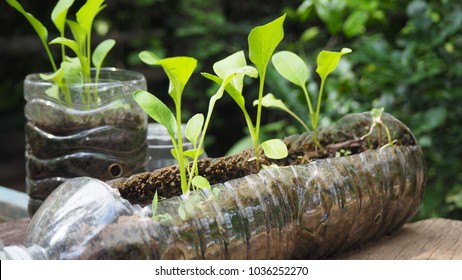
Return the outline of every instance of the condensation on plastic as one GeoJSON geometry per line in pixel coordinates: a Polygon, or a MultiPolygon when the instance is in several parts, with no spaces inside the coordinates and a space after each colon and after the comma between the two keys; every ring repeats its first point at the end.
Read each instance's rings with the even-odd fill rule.
{"type": "Polygon", "coordinates": [[[276,167],[265,168],[258,173],[212,186],[212,191],[202,190],[160,201],[157,210],[157,220],[150,219],[150,206],[142,208],[123,199],[117,191],[101,181],[88,178],[76,178],[61,185],[46,201],[33,218],[27,232],[25,247],[36,245],[45,248],[50,259],[255,259],[324,258],[390,232],[407,222],[416,214],[422,198],[424,182],[424,165],[423,156],[418,146],[394,146],[364,152],[357,155],[318,160],[302,166],[276,167]]]}
{"type": "Polygon", "coordinates": [[[55,99],[44,93],[53,85],[49,82],[42,80],[38,74],[27,75],[24,84],[26,126],[26,190],[31,198],[30,213],[32,214],[45,198],[57,187],[63,182],[73,177],[88,176],[103,180],[107,180],[132,175],[146,170],[147,158],[147,115],[136,103],[130,95],[137,89],[146,89],[146,82],[144,76],[139,73],[120,69],[106,68],[101,71],[98,84],[90,83],[84,85],[80,84],[71,84],[69,88],[72,98],[73,104],[72,108],[67,107],[62,100],[55,99]],[[97,108],[89,108],[83,105],[81,93],[86,90],[93,90],[97,88],[100,101],[97,108]]]}

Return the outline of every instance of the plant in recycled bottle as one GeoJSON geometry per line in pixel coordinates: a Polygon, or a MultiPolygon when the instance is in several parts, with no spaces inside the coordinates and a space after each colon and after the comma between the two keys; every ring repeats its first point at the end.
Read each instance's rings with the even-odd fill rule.
{"type": "Polygon", "coordinates": [[[377,147],[382,147],[382,144],[380,142],[382,137],[381,136],[381,128],[383,127],[385,131],[388,142],[383,147],[389,146],[393,146],[394,144],[397,140],[392,140],[391,134],[389,129],[386,124],[382,121],[382,115],[384,111],[383,107],[379,108],[375,108],[371,109],[370,113],[372,118],[372,124],[370,128],[368,133],[361,137],[362,140],[367,139],[370,147],[372,148],[372,144],[370,142],[368,137],[372,134],[375,128],[377,127],[378,138],[377,136],[377,138],[379,142],[377,147]]]}
{"type": "MultiPolygon", "coordinates": [[[[37,33],[50,61],[53,71],[51,74],[41,74],[41,79],[53,81],[55,85],[48,89],[46,94],[55,99],[64,99],[66,106],[73,107],[73,102],[69,88],[69,84],[74,83],[98,83],[99,75],[104,60],[109,52],[115,44],[114,39],[107,39],[100,43],[92,53],[91,44],[91,37],[93,22],[97,14],[105,8],[104,0],[87,0],[76,13],[76,20],[67,19],[67,15],[70,8],[73,4],[75,0],[59,0],[55,6],[51,14],[52,21],[59,33],[60,36],[48,42],[48,31],[46,27],[31,14],[24,10],[21,4],[15,0],[7,0],[7,3],[23,15],[29,22],[37,33]],[[57,44],[61,46],[61,62],[58,68],[58,66],[48,44],[52,45],[57,44]],[[71,39],[65,37],[66,29],[67,25],[74,37],[71,39]],[[91,75],[91,68],[93,64],[96,73],[93,82],[91,75]],[[75,56],[71,57],[66,54],[66,48],[68,48],[73,52],[75,56]]],[[[96,87],[92,88],[85,88],[81,97],[81,102],[88,108],[98,104],[100,101],[96,87]]]]}
{"type": "Polygon", "coordinates": [[[166,73],[170,81],[169,95],[173,99],[175,106],[175,116],[170,110],[161,100],[148,92],[139,90],[134,92],[133,96],[135,100],[147,113],[151,117],[160,124],[166,127],[173,144],[172,154],[178,162],[180,174],[181,189],[183,194],[187,194],[191,189],[210,188],[210,185],[206,178],[198,174],[198,161],[199,157],[203,152],[203,145],[206,134],[216,102],[223,96],[225,88],[236,76],[242,76],[247,75],[253,77],[257,76],[256,70],[250,66],[236,64],[235,56],[230,56],[214,64],[216,69],[226,69],[221,85],[215,94],[210,98],[209,103],[208,112],[205,118],[203,114],[196,114],[187,122],[184,133],[185,137],[190,141],[193,147],[191,150],[183,150],[182,137],[177,137],[177,135],[182,135],[182,106],[181,101],[184,88],[192,74],[197,64],[196,59],[189,57],[176,57],[160,59],[151,52],[145,51],[140,53],[140,57],[142,61],[150,65],[158,65],[162,67],[166,73]]]}
{"type": "MultiPolygon", "coordinates": [[[[321,79],[321,83],[318,91],[316,107],[314,106],[307,88],[307,83],[309,78],[309,74],[307,66],[303,60],[295,53],[288,51],[281,51],[276,53],[272,58],[272,62],[276,70],[281,76],[302,89],[306,100],[310,119],[313,132],[312,136],[315,144],[318,148],[323,149],[317,138],[317,130],[319,121],[321,104],[322,102],[325,83],[328,76],[331,73],[335,70],[340,60],[341,56],[350,53],[352,49],[344,48],[339,52],[334,52],[322,50],[317,57],[317,66],[316,71],[321,79]]],[[[301,118],[297,116],[280,100],[276,98],[271,94],[267,94],[262,100],[262,105],[265,107],[270,107],[284,110],[294,117],[297,121],[301,123],[306,130],[310,131],[301,118]]]]}
{"type": "MultiPolygon", "coordinates": [[[[243,113],[245,118],[246,124],[250,133],[255,154],[256,169],[260,169],[260,151],[262,148],[264,153],[268,158],[275,159],[281,159],[286,157],[288,153],[287,148],[283,141],[276,139],[267,140],[260,144],[260,139],[261,116],[263,104],[263,99],[264,85],[268,64],[277,46],[282,40],[284,35],[283,24],[285,18],[285,14],[269,23],[253,28],[248,36],[249,52],[249,58],[255,65],[258,71],[259,83],[258,99],[254,103],[257,107],[255,126],[245,107],[245,99],[242,93],[243,76],[236,76],[231,83],[225,89],[237,104],[243,113]]],[[[207,73],[202,73],[203,76],[219,84],[225,79],[224,74],[224,70],[220,67],[214,67],[215,75],[207,73]]],[[[246,61],[243,52],[239,52],[233,55],[239,65],[246,65],[246,61]]]]}

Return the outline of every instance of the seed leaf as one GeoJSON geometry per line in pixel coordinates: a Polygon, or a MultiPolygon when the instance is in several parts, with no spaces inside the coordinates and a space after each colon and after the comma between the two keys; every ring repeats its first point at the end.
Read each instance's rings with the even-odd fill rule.
{"type": "Polygon", "coordinates": [[[138,90],[133,93],[133,97],[135,100],[146,113],[157,122],[162,125],[166,128],[171,138],[175,139],[176,131],[176,122],[175,118],[173,114],[167,106],[159,99],[153,95],[146,91],[138,90]]]}
{"type": "Polygon", "coordinates": [[[158,57],[153,53],[149,51],[143,51],[139,53],[139,58],[145,63],[149,65],[157,65],[157,62],[161,59],[158,57]]]}
{"type": "Polygon", "coordinates": [[[279,74],[289,81],[301,87],[304,87],[309,78],[309,74],[308,69],[304,61],[296,54],[292,52],[286,51],[280,51],[275,54],[272,58],[272,62],[275,68],[279,74]]]}
{"type": "Polygon", "coordinates": [[[103,61],[109,52],[114,46],[115,44],[115,40],[111,39],[107,39],[102,42],[95,48],[92,56],[92,60],[93,64],[97,70],[101,69],[103,61]]]}
{"type": "Polygon", "coordinates": [[[319,54],[317,58],[317,63],[318,65],[316,71],[323,80],[325,80],[329,74],[333,72],[336,68],[337,67],[339,62],[342,55],[352,52],[352,50],[348,48],[343,48],[340,52],[322,51],[319,54]]]}
{"type": "Polygon", "coordinates": [[[274,159],[282,159],[286,157],[287,157],[288,153],[287,147],[284,142],[279,139],[272,139],[263,142],[262,145],[263,150],[265,155],[269,158],[274,159]]]}
{"type": "MultiPolygon", "coordinates": [[[[263,107],[272,108],[270,107],[280,109],[285,111],[289,111],[288,107],[279,99],[275,98],[273,94],[271,92],[263,97],[261,101],[263,107]]],[[[255,100],[253,103],[254,107],[255,106],[258,104],[258,100],[255,100]]]]}
{"type": "Polygon", "coordinates": [[[204,123],[204,115],[202,114],[195,114],[187,123],[185,129],[185,136],[191,143],[194,148],[197,148],[197,142],[201,133],[202,128],[204,123]]]}
{"type": "Polygon", "coordinates": [[[205,177],[198,175],[192,179],[192,184],[198,189],[203,189],[201,188],[209,189],[211,192],[211,187],[209,182],[205,177]]]}

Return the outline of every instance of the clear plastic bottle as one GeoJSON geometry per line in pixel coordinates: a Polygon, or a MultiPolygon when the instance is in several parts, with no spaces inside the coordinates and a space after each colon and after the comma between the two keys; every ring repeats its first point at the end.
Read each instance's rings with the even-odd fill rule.
{"type": "Polygon", "coordinates": [[[37,246],[47,252],[37,257],[45,256],[49,259],[257,259],[324,258],[392,231],[410,220],[415,214],[422,199],[424,182],[424,165],[422,153],[418,146],[394,146],[369,151],[356,155],[320,160],[301,166],[265,168],[258,173],[212,186],[212,191],[202,190],[160,201],[154,219],[152,219],[150,205],[142,208],[123,199],[118,192],[102,181],[84,177],[67,181],[50,196],[32,219],[21,252],[25,250],[34,258],[37,246]]]}
{"type": "MultiPolygon", "coordinates": [[[[29,210],[30,216],[36,211],[46,197],[58,186],[69,178],[87,176],[105,180],[129,176],[146,170],[147,160],[147,116],[130,95],[137,89],[146,89],[146,80],[141,73],[116,68],[102,68],[97,82],[83,83],[67,83],[67,90],[60,89],[52,82],[41,79],[40,74],[29,74],[24,81],[24,95],[26,102],[24,110],[27,121],[25,126],[26,142],[26,189],[30,197],[29,210]],[[68,90],[69,95],[64,94],[68,90]]],[[[92,70],[93,77],[96,72],[92,70]]]]}
{"type": "Polygon", "coordinates": [[[49,259],[44,249],[36,245],[27,248],[21,245],[16,245],[4,247],[2,241],[0,241],[0,260],[44,260],[49,259]]]}

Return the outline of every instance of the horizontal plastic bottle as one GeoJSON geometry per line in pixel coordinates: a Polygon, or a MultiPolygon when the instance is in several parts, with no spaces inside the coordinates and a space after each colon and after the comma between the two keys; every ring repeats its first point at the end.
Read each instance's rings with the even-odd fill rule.
{"type": "Polygon", "coordinates": [[[121,197],[118,191],[101,181],[84,177],[70,180],[63,184],[50,196],[32,219],[22,248],[32,255],[41,247],[47,259],[255,259],[324,258],[375,238],[394,230],[410,220],[415,214],[422,199],[424,180],[424,165],[422,153],[418,146],[393,146],[364,152],[356,155],[314,161],[302,166],[264,168],[258,173],[214,185],[211,191],[205,189],[160,201],[153,220],[149,205],[143,208],[132,204],[121,197]]]}

